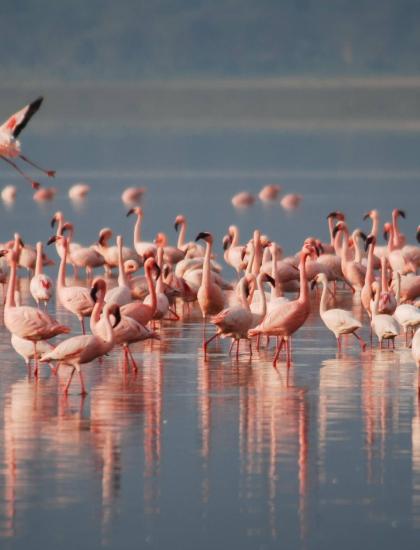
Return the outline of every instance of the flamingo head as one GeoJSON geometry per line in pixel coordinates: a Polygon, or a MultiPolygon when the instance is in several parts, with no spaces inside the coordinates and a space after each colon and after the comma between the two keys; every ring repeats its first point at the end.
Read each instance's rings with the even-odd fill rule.
{"type": "Polygon", "coordinates": [[[159,247],[165,247],[167,244],[167,238],[165,234],[161,232],[158,232],[154,240],[154,243],[159,247]]]}
{"type": "Polygon", "coordinates": [[[308,237],[310,238],[305,239],[303,247],[309,247],[307,248],[311,251],[310,253],[310,257],[316,260],[319,256],[319,250],[317,244],[316,239],[312,237],[308,237]]]}
{"type": "Polygon", "coordinates": [[[104,228],[100,230],[99,235],[98,241],[98,245],[104,247],[108,246],[108,242],[111,237],[112,237],[113,233],[111,229],[109,228],[104,228]]]}
{"type": "Polygon", "coordinates": [[[371,234],[372,235],[367,236],[366,240],[365,241],[365,250],[366,252],[371,244],[373,245],[373,248],[376,244],[376,240],[375,236],[371,234]]]}
{"type": "Polygon", "coordinates": [[[339,220],[340,221],[345,221],[345,216],[342,212],[338,211],[332,211],[334,212],[330,212],[327,216],[327,219],[339,220]]]}
{"type": "Polygon", "coordinates": [[[232,237],[229,235],[225,235],[223,238],[223,250],[225,250],[226,251],[230,246],[232,242],[232,237]]]}
{"type": "Polygon", "coordinates": [[[392,231],[392,225],[388,222],[384,224],[384,230],[383,234],[384,240],[388,241],[389,237],[389,235],[392,231]]]}
{"type": "Polygon", "coordinates": [[[50,223],[52,229],[53,227],[54,229],[55,224],[64,220],[64,217],[62,212],[61,211],[57,211],[53,216],[50,223]]]}
{"type": "Polygon", "coordinates": [[[121,319],[120,306],[116,304],[111,304],[107,306],[104,306],[107,308],[107,312],[108,310],[110,316],[114,317],[113,323],[111,319],[111,325],[114,330],[121,321],[121,319]]]}
{"type": "Polygon", "coordinates": [[[265,273],[262,273],[258,276],[261,277],[261,281],[262,283],[267,282],[274,288],[275,286],[275,280],[269,274],[265,273]]]}
{"type": "Polygon", "coordinates": [[[62,235],[66,232],[68,232],[73,233],[74,229],[74,225],[72,223],[68,222],[67,222],[63,224],[61,231],[61,235],[62,235]]]}
{"type": "Polygon", "coordinates": [[[140,266],[138,262],[134,259],[129,259],[125,261],[124,262],[124,271],[126,274],[130,274],[136,272],[139,268],[140,266]]]}
{"type": "Polygon", "coordinates": [[[92,299],[96,304],[97,300],[97,296],[98,292],[103,292],[102,296],[104,297],[107,289],[106,281],[102,278],[99,277],[94,279],[90,292],[90,295],[92,299]]]}
{"type": "Polygon", "coordinates": [[[174,227],[176,232],[178,232],[179,227],[184,224],[186,223],[186,219],[183,215],[179,215],[175,218],[174,227]]]}
{"type": "Polygon", "coordinates": [[[64,248],[67,248],[68,246],[68,238],[62,235],[54,235],[48,239],[47,244],[48,245],[50,245],[57,242],[62,244],[64,248]]]}
{"type": "Polygon", "coordinates": [[[207,243],[212,244],[213,242],[213,238],[210,232],[201,232],[196,236],[195,241],[196,242],[200,240],[204,240],[207,243]]]}
{"type": "Polygon", "coordinates": [[[143,216],[143,211],[141,207],[139,206],[137,206],[132,208],[127,212],[126,217],[128,217],[133,214],[135,214],[140,217],[143,216]]]}
{"type": "Polygon", "coordinates": [[[161,270],[154,257],[149,257],[144,261],[144,266],[145,272],[149,272],[150,273],[155,270],[156,276],[156,280],[158,279],[161,273],[161,270]]]}
{"type": "Polygon", "coordinates": [[[333,230],[333,237],[335,238],[338,232],[341,231],[345,231],[347,230],[347,226],[346,225],[343,221],[339,221],[335,226],[333,230]]]}
{"type": "Polygon", "coordinates": [[[398,209],[394,209],[392,212],[392,217],[396,219],[396,218],[401,217],[405,219],[406,217],[405,211],[403,210],[398,209]]]}

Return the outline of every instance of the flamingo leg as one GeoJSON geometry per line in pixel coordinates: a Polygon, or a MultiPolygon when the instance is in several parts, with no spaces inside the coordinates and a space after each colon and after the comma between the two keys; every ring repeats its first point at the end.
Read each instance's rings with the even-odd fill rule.
{"type": "Polygon", "coordinates": [[[278,340],[275,354],[273,360],[273,366],[275,367],[282,348],[284,343],[284,339],[283,337],[279,340],[278,340]]]}
{"type": "Polygon", "coordinates": [[[256,348],[258,352],[260,348],[260,334],[258,334],[257,337],[257,341],[256,348]]]}
{"type": "Polygon", "coordinates": [[[291,345],[291,337],[288,337],[286,340],[286,344],[287,362],[287,366],[290,367],[291,363],[292,348],[291,345]]]}
{"type": "Polygon", "coordinates": [[[239,358],[239,349],[240,339],[237,339],[236,341],[237,345],[236,350],[236,360],[240,359],[239,358]]]}
{"type": "Polygon", "coordinates": [[[130,359],[131,358],[133,370],[136,372],[138,371],[138,367],[136,362],[130,349],[128,345],[127,347],[127,351],[129,355],[130,359]]]}
{"type": "Polygon", "coordinates": [[[232,338],[231,344],[229,350],[229,356],[232,352],[233,346],[234,346],[235,340],[232,338]]]}
{"type": "Polygon", "coordinates": [[[248,339],[249,347],[249,352],[251,358],[253,356],[252,343],[251,339],[248,339]]]}
{"type": "Polygon", "coordinates": [[[176,320],[177,322],[180,318],[176,311],[173,309],[169,308],[169,312],[174,316],[174,318],[170,320],[176,320]]]}
{"type": "Polygon", "coordinates": [[[81,395],[83,396],[87,395],[88,391],[87,393],[84,383],[83,376],[81,370],[78,371],[81,388],[81,395]]]}
{"type": "Polygon", "coordinates": [[[49,177],[54,177],[56,173],[56,171],[52,170],[47,170],[41,167],[25,156],[21,154],[19,154],[19,158],[23,160],[23,161],[39,170],[45,174],[49,177]]]}
{"type": "Polygon", "coordinates": [[[83,336],[84,335],[86,334],[85,328],[84,317],[83,317],[80,319],[83,336]]]}
{"type": "Polygon", "coordinates": [[[357,340],[360,346],[362,351],[365,351],[367,346],[367,345],[361,337],[355,332],[353,332],[353,334],[357,340]]]}
{"type": "Polygon", "coordinates": [[[208,339],[209,340],[204,341],[203,347],[205,355],[207,352],[207,348],[210,343],[215,339],[216,339],[218,335],[217,333],[208,339]]]}
{"type": "Polygon", "coordinates": [[[74,373],[76,369],[75,367],[72,367],[72,370],[70,375],[65,386],[64,390],[64,394],[68,395],[67,394],[74,374],[74,373]]]}
{"type": "Polygon", "coordinates": [[[337,338],[337,345],[338,353],[341,353],[342,349],[341,342],[341,338],[340,334],[337,338]]]}
{"type": "Polygon", "coordinates": [[[36,342],[34,340],[33,344],[34,350],[34,376],[37,377],[38,377],[38,355],[36,346],[36,342]]]}
{"type": "Polygon", "coordinates": [[[31,185],[33,189],[39,189],[40,187],[40,183],[32,180],[28,175],[24,172],[13,162],[9,159],[5,157],[2,155],[0,155],[0,159],[1,158],[10,165],[19,173],[23,176],[23,178],[27,180],[31,185]]]}

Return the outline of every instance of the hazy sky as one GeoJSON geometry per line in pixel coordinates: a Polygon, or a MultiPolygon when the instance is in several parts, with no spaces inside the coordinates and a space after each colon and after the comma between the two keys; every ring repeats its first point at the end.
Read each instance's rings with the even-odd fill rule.
{"type": "Polygon", "coordinates": [[[303,74],[328,75],[342,74],[349,75],[420,74],[420,3],[416,0],[116,0],[3,0],[0,4],[1,35],[0,60],[3,76],[8,80],[99,80],[189,77],[204,76],[275,76],[303,74]]]}

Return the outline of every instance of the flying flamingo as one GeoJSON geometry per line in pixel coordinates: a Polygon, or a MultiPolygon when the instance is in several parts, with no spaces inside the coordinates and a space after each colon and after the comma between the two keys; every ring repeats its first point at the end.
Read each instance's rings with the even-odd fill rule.
{"type": "Polygon", "coordinates": [[[291,353],[290,338],[305,322],[310,312],[310,302],[308,282],[305,265],[307,258],[314,253],[314,249],[306,244],[302,247],[299,265],[300,289],[298,299],[292,301],[280,303],[277,307],[273,308],[266,316],[262,323],[248,332],[250,336],[261,334],[279,337],[276,351],[273,360],[273,365],[276,365],[278,357],[282,348],[285,338],[287,349],[287,364],[290,365],[291,359],[291,353]]]}
{"type": "Polygon", "coordinates": [[[38,242],[36,246],[36,252],[37,254],[36,259],[35,274],[30,283],[30,292],[39,307],[40,302],[43,302],[45,307],[50,299],[52,294],[53,284],[51,278],[43,273],[43,264],[42,259],[43,247],[42,242],[38,242]]]}
{"type": "MultiPolygon", "coordinates": [[[[87,394],[84,383],[81,369],[81,365],[88,363],[99,357],[103,356],[111,350],[114,345],[115,339],[110,320],[111,310],[111,306],[106,304],[104,308],[105,326],[105,333],[100,337],[92,335],[80,335],[66,339],[58,344],[53,350],[46,353],[39,359],[43,362],[56,361],[61,365],[66,365],[72,368],[70,375],[64,389],[64,393],[67,394],[75,371],[78,371],[80,382],[82,396],[87,394]]],[[[96,310],[100,309],[101,305],[98,301],[95,305],[96,310]]],[[[118,324],[119,320],[117,315],[116,324],[118,324]]],[[[95,310],[92,315],[97,315],[95,310]]]]}
{"type": "Polygon", "coordinates": [[[41,186],[38,182],[34,181],[24,172],[18,166],[12,159],[17,157],[25,162],[41,171],[49,177],[55,177],[55,171],[51,170],[45,170],[22,154],[20,143],[17,139],[21,132],[26,126],[31,118],[38,111],[44,98],[40,97],[22,109],[14,114],[4,123],[0,127],[0,157],[9,164],[29,182],[35,190],[41,186]]]}
{"type": "Polygon", "coordinates": [[[328,288],[328,281],[326,275],[322,273],[317,275],[312,284],[321,283],[323,288],[320,303],[320,317],[329,330],[333,332],[337,341],[338,352],[341,352],[341,336],[345,334],[353,334],[357,340],[362,350],[364,352],[366,348],[366,344],[356,331],[362,327],[361,322],[356,319],[346,310],[337,308],[327,309],[328,299],[327,293],[330,292],[328,288]]]}
{"type": "Polygon", "coordinates": [[[66,263],[68,252],[68,241],[67,237],[55,235],[49,239],[47,244],[51,244],[57,240],[61,240],[63,247],[63,257],[61,258],[57,281],[57,292],[59,300],[63,307],[77,316],[81,324],[83,335],[85,335],[85,330],[84,317],[90,316],[95,305],[88,288],[77,286],[66,286],[66,273],[66,263]]]}

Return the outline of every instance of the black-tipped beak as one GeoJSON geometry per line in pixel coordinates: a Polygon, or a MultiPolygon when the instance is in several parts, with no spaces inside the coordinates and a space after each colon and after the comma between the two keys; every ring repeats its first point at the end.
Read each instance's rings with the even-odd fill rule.
{"type": "Polygon", "coordinates": [[[126,217],[128,217],[134,213],[134,208],[132,208],[127,212],[126,217]]]}
{"type": "Polygon", "coordinates": [[[154,268],[156,272],[156,280],[160,277],[161,273],[161,269],[158,264],[155,264],[154,268]]]}
{"type": "Polygon", "coordinates": [[[210,236],[210,234],[206,232],[200,232],[195,239],[195,243],[196,242],[201,239],[205,239],[210,236]]]}
{"type": "Polygon", "coordinates": [[[374,241],[374,239],[375,239],[373,235],[370,235],[366,238],[365,243],[365,251],[367,251],[369,247],[374,241]]]}
{"type": "Polygon", "coordinates": [[[93,285],[90,291],[90,295],[92,299],[94,302],[95,304],[97,301],[97,296],[98,288],[96,284],[94,285],[93,285]]]}
{"type": "Polygon", "coordinates": [[[370,212],[369,212],[365,214],[364,213],[363,220],[368,220],[366,219],[370,218],[370,212]]]}
{"type": "Polygon", "coordinates": [[[334,220],[337,216],[337,212],[333,211],[335,212],[331,212],[328,214],[326,219],[333,218],[334,220]]]}
{"type": "Polygon", "coordinates": [[[175,231],[178,232],[179,226],[180,225],[179,222],[175,222],[174,227],[175,231]]]}
{"type": "Polygon", "coordinates": [[[315,245],[315,249],[317,257],[319,257],[321,253],[320,248],[320,246],[319,245],[315,245]]]}
{"type": "Polygon", "coordinates": [[[47,242],[47,245],[49,245],[55,242],[56,242],[57,238],[55,235],[51,237],[50,237],[47,242]]]}
{"type": "Polygon", "coordinates": [[[229,236],[225,236],[223,239],[223,250],[225,251],[229,248],[230,242],[230,238],[229,236]]]}
{"type": "Polygon", "coordinates": [[[359,234],[359,235],[363,240],[365,243],[367,239],[367,237],[365,233],[360,231],[359,234]]]}
{"type": "Polygon", "coordinates": [[[115,321],[112,327],[114,329],[121,321],[121,315],[119,306],[116,306],[114,310],[113,309],[113,314],[115,318],[115,321]]]}
{"type": "Polygon", "coordinates": [[[54,228],[56,222],[56,218],[54,216],[51,220],[50,224],[51,228],[54,228]]]}
{"type": "Polygon", "coordinates": [[[25,246],[25,245],[22,239],[20,237],[19,239],[19,243],[22,248],[25,246]]]}
{"type": "Polygon", "coordinates": [[[420,244],[420,229],[418,229],[416,235],[417,242],[419,242],[420,244]]]}
{"type": "Polygon", "coordinates": [[[388,230],[384,230],[383,235],[384,240],[387,241],[388,241],[389,237],[389,232],[388,230]]]}
{"type": "Polygon", "coordinates": [[[400,216],[405,219],[406,217],[405,211],[401,210],[398,210],[397,212],[399,216],[400,216]]]}
{"type": "Polygon", "coordinates": [[[336,225],[333,230],[333,238],[335,238],[337,234],[341,229],[342,228],[338,225],[336,225]]]}
{"type": "Polygon", "coordinates": [[[8,252],[8,250],[6,249],[2,249],[4,250],[0,250],[0,257],[1,257],[5,256],[8,252]]]}
{"type": "Polygon", "coordinates": [[[269,282],[274,288],[275,286],[275,281],[270,275],[266,274],[265,278],[267,282],[269,282]]]}
{"type": "Polygon", "coordinates": [[[246,247],[243,247],[241,253],[241,261],[243,261],[245,259],[246,253],[247,252],[246,247]]]}
{"type": "Polygon", "coordinates": [[[316,279],[313,279],[311,282],[310,289],[311,287],[311,291],[312,290],[316,287],[317,283],[316,279]]]}
{"type": "Polygon", "coordinates": [[[106,241],[106,240],[105,236],[101,236],[98,241],[98,243],[100,246],[104,246],[104,244],[106,241]]]}

